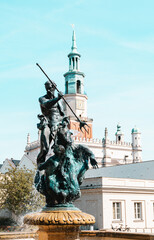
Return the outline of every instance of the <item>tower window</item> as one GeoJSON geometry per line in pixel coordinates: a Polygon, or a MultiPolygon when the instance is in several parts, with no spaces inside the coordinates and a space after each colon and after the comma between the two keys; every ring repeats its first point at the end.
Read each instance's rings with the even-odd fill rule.
{"type": "Polygon", "coordinates": [[[72,58],[73,64],[73,70],[75,67],[74,57],[72,58]]]}
{"type": "Polygon", "coordinates": [[[66,83],[66,94],[68,94],[68,80],[66,83]]]}
{"type": "Polygon", "coordinates": [[[81,94],[81,84],[80,80],[77,80],[77,93],[81,94]]]}
{"type": "Polygon", "coordinates": [[[71,58],[69,58],[69,66],[71,69],[71,58]]]}
{"type": "Polygon", "coordinates": [[[118,141],[122,140],[121,139],[121,136],[118,136],[118,141]]]}
{"type": "Polygon", "coordinates": [[[76,58],[76,68],[78,71],[78,58],[76,58]]]}

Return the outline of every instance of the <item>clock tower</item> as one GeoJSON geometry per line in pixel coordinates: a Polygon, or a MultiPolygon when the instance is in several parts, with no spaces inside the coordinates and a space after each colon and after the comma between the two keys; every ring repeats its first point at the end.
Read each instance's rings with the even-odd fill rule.
{"type": "Polygon", "coordinates": [[[84,90],[84,80],[85,76],[83,72],[80,71],[80,59],[81,55],[77,52],[76,39],[75,32],[73,29],[72,44],[71,51],[68,55],[69,61],[69,71],[64,74],[65,80],[65,93],[64,97],[65,99],[69,104],[75,113],[79,118],[81,121],[85,121],[88,125],[89,127],[86,126],[87,132],[82,128],[83,132],[82,133],[79,127],[79,123],[76,119],[74,115],[67,105],[66,106],[66,115],[69,116],[70,120],[70,128],[73,132],[74,136],[84,138],[92,138],[92,124],[93,120],[88,118],[87,115],[87,100],[88,98],[84,90]]]}

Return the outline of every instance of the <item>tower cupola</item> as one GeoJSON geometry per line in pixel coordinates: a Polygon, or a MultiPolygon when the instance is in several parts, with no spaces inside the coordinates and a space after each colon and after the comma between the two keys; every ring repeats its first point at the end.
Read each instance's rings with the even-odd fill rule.
{"type": "Polygon", "coordinates": [[[92,119],[88,118],[87,113],[87,102],[88,98],[84,90],[84,80],[85,76],[83,72],[80,71],[80,61],[81,55],[78,53],[77,48],[75,32],[73,29],[72,40],[71,51],[68,55],[69,61],[69,70],[64,74],[65,82],[65,93],[64,97],[65,99],[69,104],[74,112],[81,120],[86,122],[87,123],[89,127],[88,127],[87,131],[81,132],[79,125],[79,122],[77,122],[75,116],[67,105],[65,105],[65,113],[70,119],[70,126],[69,126],[72,131],[74,131],[74,135],[81,138],[92,138],[92,119]]]}
{"type": "Polygon", "coordinates": [[[81,55],[78,53],[77,48],[75,32],[73,29],[72,42],[71,52],[68,54],[69,62],[69,71],[64,74],[65,80],[65,94],[84,94],[84,78],[85,76],[83,72],[80,72],[80,59],[81,55]]]}
{"type": "Polygon", "coordinates": [[[133,158],[133,162],[141,162],[142,156],[141,157],[142,152],[141,145],[141,133],[139,129],[135,126],[132,130],[131,132],[132,136],[132,148],[133,158]]]}
{"type": "Polygon", "coordinates": [[[117,127],[117,131],[115,135],[116,135],[116,140],[117,144],[119,142],[124,142],[124,135],[122,131],[121,130],[121,126],[118,122],[117,127]]]}

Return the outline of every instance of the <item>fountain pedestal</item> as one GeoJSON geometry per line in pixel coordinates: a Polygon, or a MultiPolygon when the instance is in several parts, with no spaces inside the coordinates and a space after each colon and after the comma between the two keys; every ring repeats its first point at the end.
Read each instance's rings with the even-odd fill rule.
{"type": "Polygon", "coordinates": [[[66,240],[64,239],[71,240],[75,240],[79,239],[79,227],[83,225],[90,225],[95,223],[95,219],[93,216],[83,212],[78,209],[75,208],[75,210],[71,209],[59,208],[58,207],[50,210],[46,209],[42,210],[42,212],[35,213],[26,215],[24,218],[24,223],[27,224],[32,225],[36,225],[39,227],[38,232],[38,240],[66,240]]]}

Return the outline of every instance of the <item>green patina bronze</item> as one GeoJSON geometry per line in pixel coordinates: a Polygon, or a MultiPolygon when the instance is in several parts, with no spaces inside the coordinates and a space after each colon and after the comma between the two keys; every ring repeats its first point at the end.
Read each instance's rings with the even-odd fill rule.
{"type": "MultiPolygon", "coordinates": [[[[37,170],[35,178],[35,185],[37,190],[46,197],[46,207],[52,207],[63,206],[67,207],[72,206],[73,201],[81,196],[80,188],[85,172],[88,170],[89,160],[94,169],[98,167],[95,158],[94,154],[86,146],[82,145],[74,145],[72,138],[72,134],[68,127],[69,123],[69,119],[64,113],[60,104],[60,100],[63,96],[60,92],[56,98],[55,96],[55,84],[53,84],[49,81],[45,82],[45,86],[47,93],[43,96],[39,98],[42,115],[38,115],[40,122],[37,127],[41,130],[40,145],[40,152],[37,158],[37,170]],[[53,154],[51,157],[47,158],[50,146],[53,150],[53,154]]],[[[79,126],[83,127],[82,124],[79,126]]]]}

